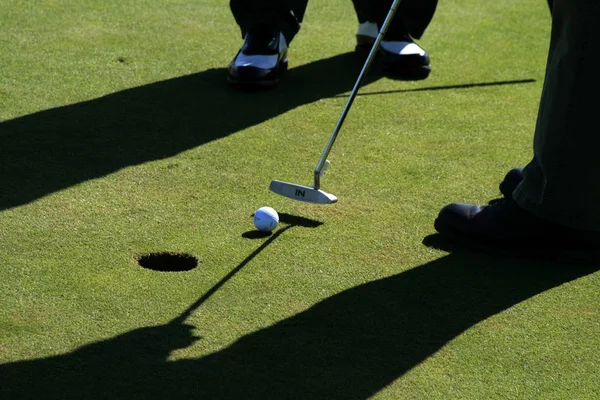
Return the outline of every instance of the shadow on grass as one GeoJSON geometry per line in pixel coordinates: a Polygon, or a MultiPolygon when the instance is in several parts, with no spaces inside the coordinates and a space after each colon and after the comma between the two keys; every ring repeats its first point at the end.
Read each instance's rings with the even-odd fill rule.
{"type": "MultiPolygon", "coordinates": [[[[317,220],[311,219],[304,217],[281,212],[278,213],[280,223],[292,226],[298,226],[308,228],[315,228],[323,224],[323,222],[317,220]]],[[[260,239],[265,238],[271,236],[274,232],[264,232],[256,229],[242,233],[242,237],[249,239],[260,239]]]]}
{"type": "Polygon", "coordinates": [[[263,250],[287,230],[293,227],[303,227],[314,228],[323,224],[322,222],[315,220],[303,217],[285,213],[279,213],[280,218],[280,222],[287,225],[273,232],[264,233],[257,230],[246,232],[241,236],[251,239],[265,238],[268,237],[261,245],[238,265],[187,309],[177,317],[171,321],[170,325],[183,324],[186,319],[218,290],[232,278],[263,250]]]}
{"type": "MultiPolygon", "coordinates": [[[[463,84],[454,85],[436,86],[423,87],[419,88],[372,92],[363,92],[358,94],[359,96],[382,95],[404,93],[426,91],[452,90],[461,89],[465,89],[481,87],[498,86],[532,83],[537,81],[534,79],[522,79],[518,80],[512,80],[492,82],[487,82],[463,84]]],[[[342,97],[341,94],[335,97],[342,97]]]]}
{"type": "MultiPolygon", "coordinates": [[[[355,83],[363,62],[352,53],[346,53],[293,68],[277,90],[259,93],[238,93],[227,86],[225,69],[213,69],[190,75],[133,88],[81,103],[51,109],[0,123],[0,211],[28,203],[44,196],[88,180],[104,176],[126,167],[173,156],[179,153],[261,123],[303,105],[325,98],[331,98],[350,91],[355,83]]],[[[366,76],[365,85],[382,77],[375,68],[366,76]]],[[[522,83],[526,81],[491,82],[489,85],[522,83]]],[[[445,88],[450,89],[466,86],[480,86],[489,84],[479,83],[445,88]]],[[[441,88],[425,88],[419,90],[437,90],[441,88]]]]}
{"type": "MultiPolygon", "coordinates": [[[[226,69],[211,69],[203,72],[133,88],[88,101],[44,111],[0,123],[0,172],[0,210],[22,205],[46,195],[90,179],[101,177],[126,167],[169,157],[258,124],[303,105],[351,90],[360,70],[361,62],[353,53],[346,53],[304,65],[290,70],[287,77],[277,90],[257,93],[236,92],[226,83],[226,69]]],[[[366,84],[380,78],[373,72],[367,77],[366,84]]]]}
{"type": "Polygon", "coordinates": [[[293,225],[289,225],[278,230],[274,233],[269,235],[270,237],[236,267],[210,289],[194,303],[191,305],[182,313],[177,317],[171,321],[170,325],[183,324],[186,319],[207,300],[231,279],[253,259],[263,250],[293,225]]]}
{"type": "MultiPolygon", "coordinates": [[[[30,398],[91,399],[107,398],[124,399],[199,399],[367,399],[425,360],[454,338],[480,322],[543,292],[595,272],[598,268],[559,266],[551,263],[498,258],[467,252],[455,252],[441,258],[398,274],[357,286],[325,299],[304,311],[266,328],[247,335],[220,351],[195,359],[167,361],[168,354],[173,350],[191,345],[197,339],[184,319],[199,306],[201,299],[167,325],[137,329],[111,339],[91,344],[64,355],[0,365],[0,397],[10,399],[30,398]]],[[[430,243],[440,243],[434,236],[430,243]]]]}

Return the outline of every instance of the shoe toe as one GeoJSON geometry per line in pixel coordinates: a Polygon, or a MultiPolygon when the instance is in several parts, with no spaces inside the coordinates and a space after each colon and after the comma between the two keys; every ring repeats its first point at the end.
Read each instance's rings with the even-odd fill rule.
{"type": "Polygon", "coordinates": [[[468,233],[472,224],[468,223],[478,214],[479,214],[483,207],[475,205],[458,203],[452,203],[442,208],[439,213],[434,225],[437,231],[441,233],[445,233],[450,231],[454,232],[459,231],[468,233]]]}
{"type": "Polygon", "coordinates": [[[274,73],[275,69],[273,68],[261,68],[250,65],[240,66],[232,64],[229,69],[229,77],[233,79],[245,81],[261,81],[266,80],[275,79],[276,77],[274,73]]]}
{"type": "Polygon", "coordinates": [[[422,51],[393,52],[383,49],[381,51],[384,69],[392,75],[401,79],[408,80],[421,80],[427,78],[431,71],[429,55],[413,43],[409,43],[407,47],[414,46],[422,51]]]}
{"type": "Polygon", "coordinates": [[[459,221],[463,221],[472,219],[475,215],[479,213],[483,207],[477,205],[458,203],[453,203],[447,205],[440,210],[438,218],[442,218],[451,221],[455,220],[459,221]]]}
{"type": "Polygon", "coordinates": [[[277,86],[281,78],[287,69],[288,64],[287,59],[282,61],[272,68],[262,68],[251,65],[237,65],[233,62],[229,67],[228,72],[228,80],[233,87],[237,89],[254,89],[269,88],[277,86]]]}
{"type": "Polygon", "coordinates": [[[288,64],[287,55],[287,44],[283,35],[279,32],[268,30],[263,31],[249,32],[246,36],[244,44],[229,66],[228,71],[228,80],[233,87],[237,89],[257,89],[273,87],[277,85],[280,78],[287,69],[288,64]]]}

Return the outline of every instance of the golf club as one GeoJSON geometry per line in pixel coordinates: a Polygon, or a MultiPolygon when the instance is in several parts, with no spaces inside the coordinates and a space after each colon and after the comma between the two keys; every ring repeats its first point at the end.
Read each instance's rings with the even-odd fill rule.
{"type": "Polygon", "coordinates": [[[328,156],[361,85],[379,49],[382,40],[396,12],[398,6],[401,0],[394,0],[366,60],[337,123],[325,147],[314,171],[314,182],[313,187],[299,185],[272,179],[269,189],[275,193],[292,199],[311,203],[322,204],[329,204],[334,203],[338,200],[335,195],[327,193],[320,189],[320,181],[323,174],[329,163],[328,156]]]}

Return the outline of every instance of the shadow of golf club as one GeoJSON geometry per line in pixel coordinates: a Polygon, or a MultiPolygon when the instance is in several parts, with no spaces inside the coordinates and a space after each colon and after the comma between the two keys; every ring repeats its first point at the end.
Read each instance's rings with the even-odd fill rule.
{"type": "MultiPolygon", "coordinates": [[[[279,229],[274,233],[266,233],[270,237],[236,267],[233,269],[223,278],[176,318],[169,323],[174,324],[181,324],[197,309],[216,292],[241,270],[262,251],[287,230],[293,227],[306,227],[313,228],[321,225],[324,223],[300,216],[297,216],[285,213],[279,213],[280,222],[288,225],[279,229]]],[[[247,234],[254,232],[255,233],[264,234],[263,232],[255,231],[243,233],[242,236],[247,237],[247,234]]]]}
{"type": "MultiPolygon", "coordinates": [[[[498,86],[531,83],[537,82],[535,79],[520,79],[518,80],[512,80],[493,82],[468,83],[464,84],[426,87],[418,88],[371,92],[360,92],[357,96],[382,95],[415,92],[428,91],[449,90],[462,89],[466,89],[480,87],[498,86]]],[[[344,97],[341,95],[337,95],[333,97],[344,97]]]]}
{"type": "MultiPolygon", "coordinates": [[[[596,272],[599,268],[560,266],[550,263],[490,257],[469,252],[456,252],[397,274],[356,286],[324,299],[304,311],[241,338],[223,349],[198,358],[168,361],[170,351],[190,345],[196,340],[185,320],[211,293],[207,293],[170,323],[160,326],[137,329],[110,339],[90,344],[69,353],[42,359],[21,361],[0,365],[0,397],[10,399],[34,398],[59,399],[141,398],[148,399],[186,399],[195,398],[230,399],[367,399],[422,363],[462,333],[491,317],[544,292],[596,272]]],[[[558,305],[566,312],[575,305],[564,302],[558,305]]],[[[265,247],[260,247],[250,258],[265,247]]]]}

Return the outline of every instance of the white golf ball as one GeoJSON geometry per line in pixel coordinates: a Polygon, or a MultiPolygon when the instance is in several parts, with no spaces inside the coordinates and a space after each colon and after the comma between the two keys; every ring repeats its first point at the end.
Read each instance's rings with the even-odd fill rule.
{"type": "Polygon", "coordinates": [[[256,228],[260,231],[265,232],[270,232],[278,226],[279,220],[279,216],[277,212],[273,208],[264,206],[258,209],[254,214],[254,224],[256,228]]]}

